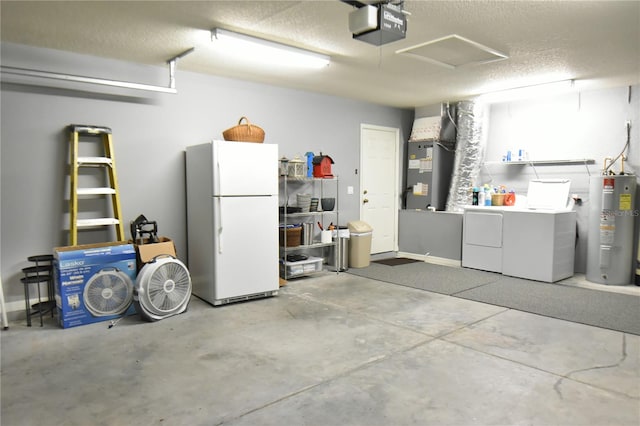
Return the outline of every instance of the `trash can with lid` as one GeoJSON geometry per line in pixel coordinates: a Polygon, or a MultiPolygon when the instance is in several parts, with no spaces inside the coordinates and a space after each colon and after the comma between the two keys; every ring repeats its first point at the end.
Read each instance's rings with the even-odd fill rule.
{"type": "Polygon", "coordinates": [[[335,244],[329,247],[328,264],[332,270],[339,271],[346,271],[348,268],[348,251],[350,235],[350,232],[347,226],[338,226],[338,229],[332,231],[332,239],[335,244]]]}
{"type": "Polygon", "coordinates": [[[369,266],[370,262],[371,243],[373,230],[370,225],[363,221],[353,221],[348,223],[349,233],[350,231],[349,256],[349,266],[355,268],[363,268],[369,266]]]}

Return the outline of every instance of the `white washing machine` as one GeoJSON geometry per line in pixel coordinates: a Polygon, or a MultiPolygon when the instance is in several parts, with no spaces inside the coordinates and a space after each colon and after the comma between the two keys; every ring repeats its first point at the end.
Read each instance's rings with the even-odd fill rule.
{"type": "Polygon", "coordinates": [[[576,223],[576,214],[567,203],[570,181],[566,180],[535,180],[530,183],[527,199],[528,203],[523,207],[493,206],[468,206],[464,208],[462,259],[462,266],[472,268],[501,273],[506,275],[547,282],[553,282],[573,276],[574,270],[576,223]]]}

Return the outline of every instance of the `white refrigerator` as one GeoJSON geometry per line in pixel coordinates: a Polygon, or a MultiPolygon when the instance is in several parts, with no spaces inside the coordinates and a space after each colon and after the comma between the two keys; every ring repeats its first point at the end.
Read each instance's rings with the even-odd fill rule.
{"type": "Polygon", "coordinates": [[[215,141],[186,148],[188,266],[192,280],[193,294],[213,305],[218,305],[276,295],[279,288],[278,259],[278,146],[274,144],[265,144],[242,142],[215,141]]]}

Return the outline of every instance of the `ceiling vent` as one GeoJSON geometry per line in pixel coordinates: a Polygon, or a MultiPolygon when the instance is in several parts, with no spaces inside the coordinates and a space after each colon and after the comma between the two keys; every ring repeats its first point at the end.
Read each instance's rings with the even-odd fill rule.
{"type": "Polygon", "coordinates": [[[408,55],[409,56],[451,69],[474,64],[483,64],[508,59],[507,55],[484,45],[454,34],[399,50],[394,53],[408,55]]]}

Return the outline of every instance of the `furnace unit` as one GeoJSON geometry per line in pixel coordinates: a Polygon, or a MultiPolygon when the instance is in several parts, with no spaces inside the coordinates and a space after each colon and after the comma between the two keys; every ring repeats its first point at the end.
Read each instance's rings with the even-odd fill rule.
{"type": "Polygon", "coordinates": [[[405,204],[405,209],[422,209],[433,208],[437,210],[445,210],[450,188],[454,164],[457,133],[456,126],[457,104],[442,104],[440,116],[417,119],[412,130],[412,137],[407,144],[405,204]]]}
{"type": "Polygon", "coordinates": [[[445,210],[453,169],[454,157],[455,152],[436,141],[427,141],[423,142],[408,142],[407,186],[406,209],[426,209],[431,206],[437,210],[445,210]]]}

